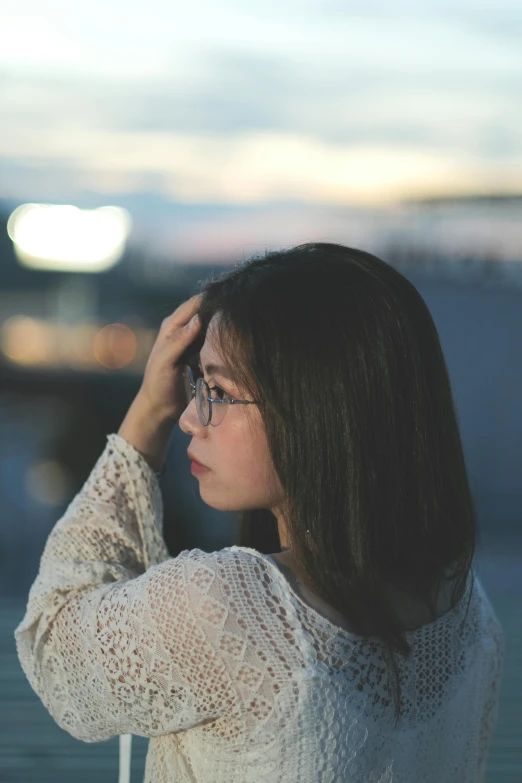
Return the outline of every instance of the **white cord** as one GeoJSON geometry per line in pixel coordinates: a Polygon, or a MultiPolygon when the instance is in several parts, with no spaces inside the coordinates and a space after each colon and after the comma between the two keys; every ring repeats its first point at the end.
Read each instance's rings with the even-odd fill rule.
{"type": "Polygon", "coordinates": [[[118,783],[130,783],[131,752],[132,738],[132,734],[126,734],[124,735],[120,735],[119,740],[119,779],[118,783]]]}

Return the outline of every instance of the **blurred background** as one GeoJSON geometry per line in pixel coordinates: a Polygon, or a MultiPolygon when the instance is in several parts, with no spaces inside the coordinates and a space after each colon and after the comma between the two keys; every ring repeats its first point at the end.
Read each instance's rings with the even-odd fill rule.
{"type": "MultiPolygon", "coordinates": [[[[116,432],[140,384],[145,364],[163,318],[194,293],[206,277],[255,253],[312,241],[338,242],[374,252],[408,277],[422,294],[436,322],[451,377],[472,488],[478,506],[481,542],[475,565],[505,630],[507,647],[498,723],[489,758],[487,783],[513,783],[522,779],[522,200],[522,9],[518,0],[440,0],[422,5],[405,0],[288,0],[284,3],[197,0],[189,6],[172,0],[74,3],[21,0],[0,11],[0,780],[11,783],[116,781],[118,761],[118,739],[92,745],[78,742],[55,724],[27,683],[16,657],[13,633],[22,616],[48,534],[89,475],[111,432],[116,432]]],[[[165,511],[165,538],[172,557],[185,548],[217,549],[237,543],[236,517],[204,505],[185,453],[190,438],[175,427],[162,483],[165,511]]],[[[132,782],[142,781],[147,740],[133,738],[132,782]]]]}

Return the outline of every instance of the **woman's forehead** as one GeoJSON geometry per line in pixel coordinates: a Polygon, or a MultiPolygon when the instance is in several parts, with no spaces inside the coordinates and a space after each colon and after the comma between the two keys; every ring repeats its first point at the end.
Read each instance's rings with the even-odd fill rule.
{"type": "Polygon", "coordinates": [[[217,325],[218,318],[218,314],[215,314],[210,321],[206,333],[204,342],[200,350],[199,355],[206,363],[213,363],[217,364],[221,363],[222,357],[219,345],[219,337],[217,325]]]}
{"type": "Polygon", "coordinates": [[[205,341],[199,352],[199,357],[201,362],[216,364],[220,364],[222,357],[216,349],[215,344],[205,338],[205,341]]]}

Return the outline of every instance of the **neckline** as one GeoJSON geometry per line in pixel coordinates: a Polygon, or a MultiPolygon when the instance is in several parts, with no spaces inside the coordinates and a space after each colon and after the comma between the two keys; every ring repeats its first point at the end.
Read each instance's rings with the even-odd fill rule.
{"type": "MultiPolygon", "coordinates": [[[[289,581],[276,563],[270,556],[248,547],[234,545],[227,549],[242,551],[252,554],[254,557],[268,561],[272,568],[276,570],[279,578],[283,580],[287,589],[306,611],[313,614],[322,624],[326,624],[338,634],[360,641],[368,637],[361,636],[361,635],[337,625],[305,601],[298,595],[289,581]]],[[[439,625],[445,625],[451,620],[455,618],[460,611],[466,599],[469,599],[470,574],[468,574],[465,588],[461,597],[455,606],[444,613],[433,621],[424,624],[417,629],[404,631],[406,638],[413,638],[420,634],[433,629],[439,625]]],[[[474,580],[476,580],[476,574],[474,574],[474,580]]],[[[474,571],[473,566],[470,570],[474,571]]]]}

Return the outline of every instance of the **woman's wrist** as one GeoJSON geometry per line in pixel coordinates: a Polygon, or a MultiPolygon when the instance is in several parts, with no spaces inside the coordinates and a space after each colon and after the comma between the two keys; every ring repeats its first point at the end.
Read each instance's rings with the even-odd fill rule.
{"type": "Polygon", "coordinates": [[[138,394],[132,403],[118,431],[118,435],[122,437],[140,453],[155,473],[160,474],[163,468],[173,428],[178,419],[170,414],[163,414],[153,411],[145,404],[138,394]]]}

